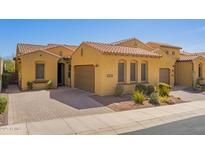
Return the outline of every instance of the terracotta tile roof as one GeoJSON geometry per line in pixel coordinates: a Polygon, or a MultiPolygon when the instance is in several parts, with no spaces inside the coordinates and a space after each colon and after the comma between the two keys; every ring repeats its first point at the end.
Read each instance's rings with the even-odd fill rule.
{"type": "Polygon", "coordinates": [[[73,51],[75,51],[75,48],[76,50],[78,46],[68,45],[51,44],[45,45],[39,45],[29,44],[19,43],[18,45],[17,43],[18,53],[17,51],[17,56],[19,56],[27,54],[34,52],[38,50],[44,50],[44,51],[51,48],[59,46],[63,46],[73,51]]]}
{"type": "Polygon", "coordinates": [[[91,47],[96,49],[105,54],[111,54],[128,55],[138,56],[155,57],[160,57],[162,56],[156,53],[145,50],[140,48],[132,47],[128,47],[115,45],[107,44],[92,42],[82,42],[90,46],[91,47]]]}
{"type": "Polygon", "coordinates": [[[152,44],[150,43],[156,44],[160,46],[165,47],[177,48],[182,49],[181,47],[169,44],[165,43],[157,42],[148,42],[147,45],[152,44]]]}
{"type": "Polygon", "coordinates": [[[181,55],[177,60],[178,62],[187,61],[191,61],[197,58],[198,57],[200,56],[194,55],[181,55]]]}
{"type": "Polygon", "coordinates": [[[48,46],[41,45],[37,45],[29,44],[18,43],[20,44],[17,44],[17,49],[18,47],[19,51],[17,54],[18,56],[30,53],[36,50],[43,49],[44,49],[48,46]]]}

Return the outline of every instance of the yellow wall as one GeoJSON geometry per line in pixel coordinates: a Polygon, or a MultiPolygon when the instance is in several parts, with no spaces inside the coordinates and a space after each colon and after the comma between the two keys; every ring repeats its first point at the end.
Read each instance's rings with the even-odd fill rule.
{"type": "Polygon", "coordinates": [[[133,39],[131,40],[119,43],[118,45],[125,46],[133,47],[137,47],[147,50],[152,50],[152,48],[147,46],[147,45],[140,41],[135,39],[133,39]]]}
{"type": "Polygon", "coordinates": [[[163,56],[162,57],[160,60],[160,68],[169,68],[170,72],[170,85],[172,85],[172,87],[175,83],[175,66],[174,68],[177,58],[180,56],[179,53],[180,52],[179,49],[169,48],[164,47],[160,48],[157,52],[158,53],[163,56]],[[175,55],[172,55],[172,52],[175,52],[175,55]],[[168,51],[168,55],[167,53],[168,51]]]}
{"type": "Polygon", "coordinates": [[[205,60],[203,57],[199,57],[193,60],[194,72],[194,77],[193,75],[194,79],[194,86],[196,82],[199,77],[198,74],[198,68],[200,67],[198,67],[201,62],[202,66],[202,71],[203,69],[202,74],[202,78],[205,78],[205,60]]]}
{"type": "Polygon", "coordinates": [[[140,57],[130,56],[104,55],[98,52],[97,51],[97,50],[90,47],[85,44],[82,44],[76,51],[73,55],[72,58],[72,87],[74,87],[74,67],[77,65],[91,65],[89,64],[96,66],[97,64],[97,67],[95,67],[95,93],[98,95],[110,95],[114,94],[114,92],[115,88],[118,83],[118,63],[121,59],[122,60],[126,62],[126,72],[125,70],[126,77],[125,88],[125,92],[129,92],[134,88],[133,84],[130,84],[130,62],[133,61],[137,62],[138,64],[137,74],[138,82],[141,82],[141,63],[145,61],[148,63],[148,81],[152,84],[157,84],[159,81],[159,58],[140,57]],[[83,56],[81,56],[81,48],[83,48],[83,56]]]}
{"type": "Polygon", "coordinates": [[[60,56],[70,56],[72,55],[73,51],[61,46],[57,46],[57,47],[48,48],[47,50],[50,52],[60,56]],[[62,52],[62,55],[61,54],[62,52]]]}
{"type": "MultiPolygon", "coordinates": [[[[38,51],[31,54],[28,54],[20,57],[21,59],[21,89],[23,90],[27,90],[27,82],[29,81],[33,81],[37,80],[35,78],[35,65],[37,62],[44,63],[45,65],[44,71],[44,76],[45,80],[52,80],[54,88],[55,87],[57,87],[57,67],[58,57],[56,57],[47,53],[40,51],[38,51]]],[[[34,89],[45,89],[46,84],[34,84],[34,89]]]]}
{"type": "Polygon", "coordinates": [[[96,67],[96,65],[100,66],[101,64],[102,59],[102,55],[94,50],[96,49],[91,48],[85,44],[84,44],[79,48],[78,48],[76,52],[72,55],[72,59],[71,64],[72,64],[71,75],[71,84],[74,89],[74,67],[77,65],[94,65],[95,67],[95,93],[99,94],[100,96],[103,92],[101,87],[102,83],[104,84],[102,80],[102,76],[100,67],[96,67]],[[81,48],[83,48],[83,56],[81,56],[81,48]]]}
{"type": "Polygon", "coordinates": [[[184,62],[177,62],[176,65],[176,83],[177,85],[192,86],[192,61],[186,61],[184,62]]]}

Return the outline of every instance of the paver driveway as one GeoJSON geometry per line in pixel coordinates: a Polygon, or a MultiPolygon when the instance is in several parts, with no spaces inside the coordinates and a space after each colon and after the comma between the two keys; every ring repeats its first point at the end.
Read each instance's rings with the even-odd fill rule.
{"type": "Polygon", "coordinates": [[[94,114],[98,113],[102,113],[113,112],[112,110],[89,97],[92,94],[76,89],[69,88],[67,87],[63,87],[56,89],[48,91],[48,90],[35,91],[23,92],[19,92],[15,86],[10,86],[9,91],[10,92],[9,97],[9,118],[8,120],[9,124],[25,122],[39,121],[44,120],[52,119],[69,117],[74,116],[94,114]]]}

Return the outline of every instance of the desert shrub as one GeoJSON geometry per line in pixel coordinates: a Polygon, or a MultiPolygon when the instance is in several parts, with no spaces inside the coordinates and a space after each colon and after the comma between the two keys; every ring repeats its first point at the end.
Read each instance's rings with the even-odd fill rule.
{"type": "Polygon", "coordinates": [[[158,91],[160,96],[169,96],[169,94],[171,90],[171,86],[165,83],[159,83],[158,87],[158,91]]]}
{"type": "Polygon", "coordinates": [[[145,94],[147,91],[147,86],[141,83],[137,83],[135,87],[135,91],[143,92],[145,94]]]}
{"type": "Polygon", "coordinates": [[[10,73],[3,73],[2,76],[2,86],[4,89],[8,88],[9,83],[11,82],[12,76],[10,73]]]}
{"type": "Polygon", "coordinates": [[[53,83],[50,79],[47,83],[47,89],[52,89],[53,87],[53,83]]]}
{"type": "Polygon", "coordinates": [[[139,91],[135,91],[133,94],[133,97],[132,97],[135,102],[138,103],[142,104],[145,99],[145,97],[143,93],[144,92],[139,91]]]}
{"type": "Polygon", "coordinates": [[[148,95],[152,94],[155,90],[155,89],[154,85],[148,85],[147,88],[146,94],[148,95]]]}
{"type": "Polygon", "coordinates": [[[150,96],[150,100],[149,100],[151,104],[159,104],[159,94],[155,92],[152,92],[150,96]]]}
{"type": "Polygon", "coordinates": [[[33,88],[33,81],[29,81],[27,82],[28,90],[32,90],[33,88]]]}
{"type": "Polygon", "coordinates": [[[115,91],[114,95],[117,96],[121,96],[123,94],[124,90],[122,86],[118,85],[117,85],[115,89],[115,91]]]}
{"type": "Polygon", "coordinates": [[[160,98],[160,102],[164,104],[169,104],[169,97],[167,96],[161,96],[160,98]]]}
{"type": "Polygon", "coordinates": [[[7,102],[7,98],[5,97],[0,96],[0,114],[4,112],[6,108],[7,102]]]}

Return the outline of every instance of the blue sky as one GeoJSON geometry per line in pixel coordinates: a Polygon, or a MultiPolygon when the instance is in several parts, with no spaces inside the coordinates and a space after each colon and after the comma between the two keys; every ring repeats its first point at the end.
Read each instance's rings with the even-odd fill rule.
{"type": "Polygon", "coordinates": [[[0,56],[7,57],[15,54],[16,48],[16,43],[23,43],[42,44],[53,43],[70,44],[77,45],[84,41],[107,42],[112,42],[128,38],[135,37],[145,42],[152,41],[168,43],[175,45],[181,46],[186,51],[205,51],[205,20],[0,20],[0,56]]]}

